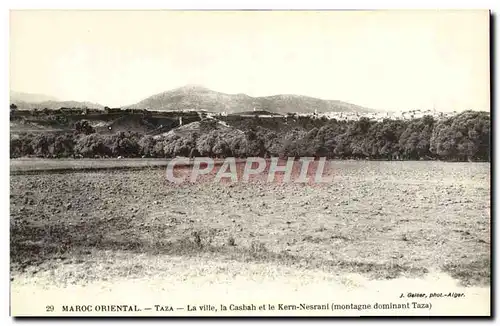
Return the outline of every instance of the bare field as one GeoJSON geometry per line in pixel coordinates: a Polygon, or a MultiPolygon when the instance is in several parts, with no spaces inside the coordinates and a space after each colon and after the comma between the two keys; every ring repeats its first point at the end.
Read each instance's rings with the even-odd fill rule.
{"type": "Polygon", "coordinates": [[[35,171],[36,172],[83,170],[114,169],[139,168],[156,167],[166,166],[170,162],[166,159],[144,159],[140,158],[112,159],[53,159],[31,158],[17,158],[15,159],[11,159],[10,168],[12,174],[35,171]]]}
{"type": "MultiPolygon", "coordinates": [[[[53,277],[52,282],[67,284],[107,280],[123,277],[143,277],[160,266],[138,263],[129,268],[121,268],[120,255],[145,255],[149,257],[182,257],[220,262],[236,262],[250,264],[267,263],[293,269],[319,271],[333,275],[356,273],[371,279],[392,279],[400,277],[422,278],[432,271],[446,273],[463,286],[488,286],[490,277],[490,163],[401,162],[372,162],[338,161],[332,165],[333,182],[327,184],[265,183],[255,180],[249,183],[221,183],[205,182],[176,185],[166,182],[164,169],[80,172],[11,176],[11,276],[14,281],[56,270],[65,265],[76,266],[63,277],[53,277]],[[106,273],[95,272],[99,264],[106,267],[106,273]]],[[[221,268],[221,276],[232,272],[221,268]]]]}

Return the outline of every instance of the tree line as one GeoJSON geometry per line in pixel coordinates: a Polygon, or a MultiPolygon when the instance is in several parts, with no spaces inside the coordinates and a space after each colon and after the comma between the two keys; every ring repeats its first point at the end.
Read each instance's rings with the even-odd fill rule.
{"type": "Polygon", "coordinates": [[[96,158],[119,157],[144,157],[165,158],[179,156],[242,157],[299,157],[303,156],[316,157],[326,157],[334,159],[431,160],[436,159],[454,161],[490,161],[491,154],[490,143],[490,115],[485,112],[467,111],[452,117],[437,120],[430,116],[408,120],[398,120],[388,119],[378,121],[362,118],[356,121],[318,120],[311,119],[304,127],[285,128],[281,126],[265,127],[256,120],[241,129],[231,128],[217,128],[215,121],[206,120],[200,121],[200,128],[186,132],[171,132],[166,135],[156,137],[133,132],[120,132],[112,134],[98,134],[86,120],[77,122],[72,133],[55,134],[45,133],[32,134],[26,133],[11,138],[10,145],[11,158],[30,156],[53,158],[75,157],[96,158]]]}

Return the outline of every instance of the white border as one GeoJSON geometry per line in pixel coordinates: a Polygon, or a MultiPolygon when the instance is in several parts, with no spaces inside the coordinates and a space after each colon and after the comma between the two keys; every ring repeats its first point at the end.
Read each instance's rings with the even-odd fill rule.
{"type": "MultiPolygon", "coordinates": [[[[0,94],[4,107],[0,112],[1,116],[0,121],[4,126],[0,128],[2,135],[1,139],[3,152],[1,163],[2,171],[0,182],[1,188],[0,200],[2,211],[3,225],[1,229],[4,248],[0,252],[2,264],[1,274],[0,278],[1,282],[3,302],[1,306],[2,324],[14,324],[13,319],[9,317],[9,193],[9,158],[8,154],[9,138],[8,82],[9,70],[8,58],[9,40],[8,26],[10,9],[147,9],[206,9],[210,10],[227,9],[295,9],[311,10],[332,9],[454,9],[491,9],[493,13],[499,13],[500,1],[496,0],[411,0],[403,1],[387,0],[383,1],[357,0],[344,1],[296,0],[281,1],[277,0],[224,0],[214,0],[210,1],[196,0],[170,0],[162,1],[152,0],[130,1],[89,0],[69,1],[60,0],[44,1],[12,1],[8,0],[1,3],[1,38],[3,46],[2,57],[2,64],[3,70],[0,94]]],[[[498,43],[498,18],[497,16],[495,30],[495,43],[498,43]]],[[[497,122],[498,116],[494,122],[495,135],[498,135],[500,129],[497,122]]],[[[499,144],[498,137],[496,137],[494,151],[498,154],[499,144]]],[[[455,321],[435,320],[431,323],[454,323],[455,321]]],[[[104,321],[90,321],[94,324],[104,324],[104,321]]],[[[498,79],[494,91],[498,95],[498,79]]],[[[498,299],[494,310],[498,313],[498,299]]],[[[496,231],[497,236],[499,221],[496,221],[496,231]]],[[[498,283],[498,267],[495,276],[498,283]]],[[[45,321],[44,324],[52,324],[52,321],[45,321]]],[[[347,321],[332,321],[342,324],[347,321]]],[[[259,324],[269,322],[258,320],[259,324]]],[[[495,203],[499,194],[495,193],[495,203]]],[[[172,320],[165,320],[169,323],[175,322],[172,320]]],[[[491,252],[496,253],[496,246],[491,252]]],[[[491,217],[496,220],[496,215],[491,217]]],[[[494,72],[496,77],[497,68],[494,72]]],[[[496,107],[491,110],[497,111],[496,107]]],[[[133,323],[144,323],[137,321],[133,323]]]]}
{"type": "Polygon", "coordinates": [[[69,1],[54,0],[48,1],[19,0],[17,1],[7,1],[9,4],[8,8],[15,9],[85,9],[188,9],[431,9],[435,8],[450,9],[486,9],[495,7],[495,1],[489,0],[457,0],[453,1],[435,0],[417,0],[397,1],[385,0],[381,1],[359,0],[344,1],[334,0],[329,1],[323,0],[216,0],[209,1],[199,0],[185,0],[181,1],[169,0],[160,1],[156,0],[127,1],[125,0],[120,2],[107,0],[69,1]]]}

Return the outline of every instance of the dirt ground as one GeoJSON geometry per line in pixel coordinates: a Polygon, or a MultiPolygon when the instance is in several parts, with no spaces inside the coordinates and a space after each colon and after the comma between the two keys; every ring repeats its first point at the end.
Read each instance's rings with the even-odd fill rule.
{"type": "Polygon", "coordinates": [[[49,172],[70,172],[74,170],[93,170],[116,169],[142,169],[150,167],[160,167],[168,165],[168,160],[164,159],[142,158],[106,159],[72,159],[68,158],[62,159],[25,158],[17,158],[15,159],[11,159],[10,170],[12,174],[22,173],[24,172],[28,173],[49,172]]]}
{"type": "Polygon", "coordinates": [[[139,171],[105,171],[12,175],[10,187],[11,219],[11,279],[13,287],[45,284],[55,286],[87,286],[101,282],[117,282],[123,279],[144,279],[165,269],[165,261],[213,262],[209,267],[196,267],[222,283],[227,278],[234,278],[246,269],[256,271],[253,277],[268,278],[274,265],[278,269],[309,274],[320,273],[338,278],[344,275],[358,275],[369,280],[424,279],[439,273],[448,277],[461,287],[490,287],[490,163],[400,162],[335,161],[332,166],[333,181],[327,184],[267,183],[257,180],[247,183],[214,183],[208,178],[203,182],[176,185],[166,181],[164,168],[151,168],[139,171]],[[238,264],[238,269],[234,270],[227,265],[238,264]],[[269,266],[260,269],[254,266],[269,266]]]}

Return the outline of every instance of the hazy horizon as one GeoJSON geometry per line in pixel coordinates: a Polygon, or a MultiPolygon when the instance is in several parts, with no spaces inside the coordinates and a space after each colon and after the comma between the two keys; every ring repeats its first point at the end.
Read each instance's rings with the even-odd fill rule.
{"type": "Polygon", "coordinates": [[[284,94],[292,94],[346,102],[378,110],[435,109],[439,111],[490,110],[489,49],[489,14],[487,10],[418,11],[242,11],[236,12],[188,11],[10,11],[10,91],[47,95],[62,100],[85,101],[116,107],[134,104],[152,95],[188,85],[199,85],[214,91],[231,94],[243,93],[254,97],[284,94]]]}

